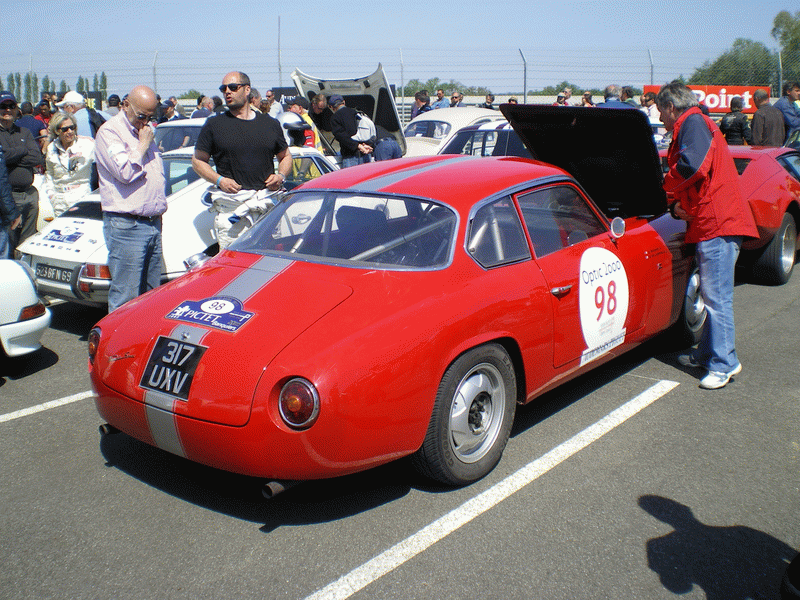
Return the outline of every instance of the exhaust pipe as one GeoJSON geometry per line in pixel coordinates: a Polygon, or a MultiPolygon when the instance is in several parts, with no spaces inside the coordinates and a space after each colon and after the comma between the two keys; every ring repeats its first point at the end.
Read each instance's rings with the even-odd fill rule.
{"type": "Polygon", "coordinates": [[[111,425],[107,423],[106,424],[100,425],[99,428],[101,435],[108,435],[113,434],[120,433],[120,430],[111,425]]]}
{"type": "Polygon", "coordinates": [[[299,481],[268,481],[262,488],[262,495],[267,499],[271,499],[282,492],[293,487],[299,483],[299,481]]]}

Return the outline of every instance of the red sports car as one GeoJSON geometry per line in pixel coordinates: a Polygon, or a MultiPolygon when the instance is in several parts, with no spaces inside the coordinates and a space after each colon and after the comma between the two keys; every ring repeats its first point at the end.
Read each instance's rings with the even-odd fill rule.
{"type": "Polygon", "coordinates": [[[297,189],[229,249],[175,281],[129,302],[103,319],[89,335],[90,371],[98,410],[109,426],[170,452],[221,469],[274,480],[301,480],[330,477],[360,471],[410,454],[425,474],[448,484],[465,484],[486,475],[499,461],[511,429],[516,407],[673,327],[696,339],[705,319],[690,248],[685,247],[683,223],[667,215],[660,164],[647,120],[640,111],[607,111],[521,106],[508,114],[528,143],[552,145],[550,156],[567,168],[514,157],[438,156],[373,163],[328,174],[297,189]],[[626,142],[605,153],[610,136],[625,135],[626,142]]]}
{"type": "Polygon", "coordinates": [[[759,280],[774,284],[785,284],[789,279],[793,269],[797,248],[797,224],[800,220],[800,152],[786,147],[779,148],[736,146],[730,146],[730,150],[739,171],[743,195],[748,199],[760,234],[758,239],[746,240],[743,246],[742,260],[752,265],[753,273],[759,280]]]}

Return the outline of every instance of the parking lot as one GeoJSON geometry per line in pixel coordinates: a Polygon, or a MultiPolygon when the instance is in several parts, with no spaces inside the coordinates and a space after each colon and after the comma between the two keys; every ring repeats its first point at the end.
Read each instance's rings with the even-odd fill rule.
{"type": "Polygon", "coordinates": [[[259,481],[198,466],[120,434],[101,438],[86,372],[86,334],[103,312],[71,304],[53,306],[53,323],[36,355],[4,362],[0,374],[0,579],[0,597],[7,598],[404,598],[672,598],[774,598],[782,569],[800,544],[797,513],[800,458],[798,360],[800,278],[797,274],[785,287],[766,287],[742,282],[736,289],[737,340],[744,372],[722,391],[698,390],[697,374],[677,365],[675,349],[658,339],[521,409],[501,464],[483,480],[462,489],[441,488],[424,480],[403,460],[362,474],[299,485],[266,502],[261,496],[259,481]]]}

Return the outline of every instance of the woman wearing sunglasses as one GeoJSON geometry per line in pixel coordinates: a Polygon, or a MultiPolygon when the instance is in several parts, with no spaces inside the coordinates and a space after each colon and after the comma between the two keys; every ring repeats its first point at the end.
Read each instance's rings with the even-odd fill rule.
{"type": "Polygon", "coordinates": [[[60,112],[51,118],[49,126],[50,142],[45,151],[46,169],[46,184],[56,218],[69,207],[91,191],[92,174],[94,162],[94,142],[92,138],[77,135],[76,123],[69,114],[60,112]]]}

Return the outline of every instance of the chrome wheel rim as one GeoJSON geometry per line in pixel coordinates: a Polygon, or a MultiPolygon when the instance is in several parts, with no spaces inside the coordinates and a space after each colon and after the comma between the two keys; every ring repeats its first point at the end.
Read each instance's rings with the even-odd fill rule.
{"type": "Polygon", "coordinates": [[[494,445],[497,439],[505,413],[506,399],[505,385],[498,369],[489,363],[482,363],[475,366],[462,378],[456,390],[451,407],[449,422],[449,436],[451,447],[456,456],[464,463],[473,463],[484,457],[494,445]]]}
{"type": "Polygon", "coordinates": [[[794,264],[796,252],[796,230],[790,223],[784,229],[781,241],[781,267],[784,273],[787,274],[791,272],[794,264]]]}
{"type": "Polygon", "coordinates": [[[695,270],[691,275],[688,282],[685,300],[684,310],[687,328],[692,332],[696,332],[703,326],[706,316],[706,307],[700,291],[700,278],[699,271],[695,270]]]}

